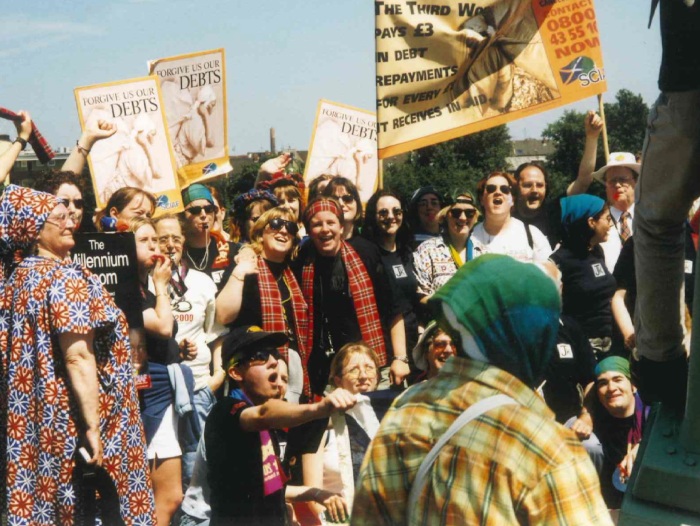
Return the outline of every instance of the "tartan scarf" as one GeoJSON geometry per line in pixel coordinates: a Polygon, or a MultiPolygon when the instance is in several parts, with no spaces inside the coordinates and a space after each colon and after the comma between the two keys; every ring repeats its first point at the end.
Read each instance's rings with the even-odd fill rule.
{"type": "MultiPolygon", "coordinates": [[[[342,240],[340,254],[347,273],[350,292],[355,308],[358,322],[362,336],[364,342],[375,351],[378,356],[381,365],[387,365],[387,353],[385,345],[383,332],[375,298],[373,284],[360,257],[348,243],[342,240]]],[[[310,322],[308,332],[307,346],[311,350],[313,345],[314,313],[314,280],[315,268],[314,259],[310,258],[305,264],[302,271],[302,289],[307,302],[310,322]]]]}
{"type": "MultiPolygon", "coordinates": [[[[32,147],[39,161],[43,164],[45,164],[53,158],[55,154],[47,141],[39,131],[34,122],[32,122],[32,132],[28,141],[32,147]]],[[[21,122],[22,118],[16,113],[3,107],[0,107],[0,117],[15,122],[21,122]]]]}
{"type": "MultiPolygon", "coordinates": [[[[282,332],[286,334],[289,330],[285,321],[284,309],[281,296],[277,282],[269,267],[260,255],[257,260],[258,276],[258,285],[260,297],[262,317],[262,329],[268,332],[282,332]]],[[[292,271],[287,266],[283,271],[283,277],[289,288],[294,316],[294,331],[297,343],[297,350],[301,358],[303,373],[304,394],[309,398],[311,394],[307,368],[308,356],[305,338],[308,331],[309,321],[306,303],[301,290],[292,271]]],[[[286,342],[280,349],[284,359],[288,360],[288,345],[286,342]]]]}

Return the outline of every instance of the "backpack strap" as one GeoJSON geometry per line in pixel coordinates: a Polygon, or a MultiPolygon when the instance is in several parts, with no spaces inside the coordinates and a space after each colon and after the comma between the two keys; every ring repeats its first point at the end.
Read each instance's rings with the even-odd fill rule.
{"type": "Polygon", "coordinates": [[[512,398],[504,394],[500,394],[483,399],[467,408],[452,424],[439,439],[422,462],[412,485],[408,500],[407,517],[411,517],[414,514],[418,499],[422,492],[425,485],[428,474],[441,450],[444,446],[460,429],[473,420],[479,417],[488,411],[504,405],[514,405],[518,403],[512,398]]]}
{"type": "Polygon", "coordinates": [[[534,243],[532,233],[530,228],[530,224],[526,223],[524,223],[527,238],[529,247],[534,250],[534,243]]]}

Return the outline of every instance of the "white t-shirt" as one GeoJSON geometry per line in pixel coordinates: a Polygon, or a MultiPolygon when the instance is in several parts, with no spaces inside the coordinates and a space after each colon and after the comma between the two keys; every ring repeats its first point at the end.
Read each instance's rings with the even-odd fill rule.
{"type": "Polygon", "coordinates": [[[217,291],[216,286],[210,277],[204,273],[193,269],[189,269],[184,281],[187,289],[182,302],[172,301],[173,314],[178,324],[178,330],[176,337],[178,344],[185,339],[191,342],[195,342],[197,346],[197,354],[196,359],[182,362],[189,366],[192,371],[195,382],[195,391],[205,387],[210,377],[211,352],[207,344],[226,332],[225,328],[215,321],[215,299],[217,291]]]}
{"type": "Polygon", "coordinates": [[[517,260],[524,262],[546,262],[552,251],[548,240],[540,230],[533,226],[529,226],[534,246],[530,247],[524,222],[511,217],[505,227],[495,236],[488,235],[485,229],[483,223],[479,223],[472,232],[471,239],[474,247],[473,252],[475,258],[486,253],[501,254],[510,256],[517,260]]]}

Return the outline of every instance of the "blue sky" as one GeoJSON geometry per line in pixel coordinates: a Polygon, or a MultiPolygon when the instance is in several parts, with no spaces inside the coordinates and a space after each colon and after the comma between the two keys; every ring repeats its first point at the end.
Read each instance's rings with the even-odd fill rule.
{"type": "MultiPolygon", "coordinates": [[[[339,0],[183,1],[179,0],[65,1],[43,0],[30,2],[11,2],[4,6],[0,24],[0,106],[29,110],[52,146],[73,146],[80,131],[73,93],[75,87],[146,75],[148,59],[222,47],[226,48],[230,147],[235,155],[268,148],[270,127],[276,127],[277,147],[307,149],[319,98],[374,110],[374,6],[370,0],[339,0]]],[[[648,2],[624,0],[597,0],[596,5],[609,91],[603,97],[610,102],[621,87],[641,94],[649,105],[657,95],[656,81],[661,53],[657,19],[650,30],[646,29],[649,10],[648,2]]],[[[511,123],[512,138],[538,137],[545,126],[563,113],[561,109],[511,123]]],[[[594,99],[569,106],[582,111],[597,106],[594,99]]],[[[0,122],[0,133],[14,134],[11,124],[0,122]]]]}

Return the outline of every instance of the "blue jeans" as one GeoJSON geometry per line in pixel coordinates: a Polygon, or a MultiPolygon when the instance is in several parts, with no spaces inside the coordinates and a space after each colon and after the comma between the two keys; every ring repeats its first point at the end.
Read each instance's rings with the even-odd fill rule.
{"type": "MultiPolygon", "coordinates": [[[[204,429],[204,424],[209,413],[216,401],[214,394],[208,386],[199,390],[194,393],[194,401],[195,409],[200,425],[200,429],[204,429]]],[[[183,493],[188,488],[191,477],[197,452],[182,453],[182,469],[183,493]]]]}
{"type": "Polygon", "coordinates": [[[684,277],[684,223],[692,203],[700,194],[700,90],[687,92],[662,93],[650,111],[641,164],[641,173],[636,188],[636,200],[634,224],[635,259],[637,286],[637,300],[635,314],[635,326],[637,349],[640,356],[656,362],[669,361],[683,354],[682,300],[681,293],[684,277]]]}

